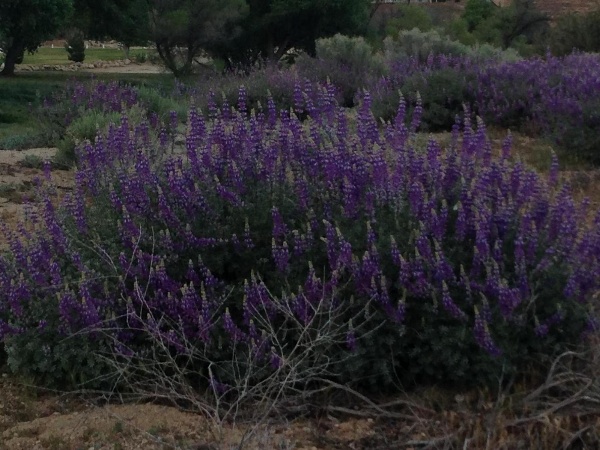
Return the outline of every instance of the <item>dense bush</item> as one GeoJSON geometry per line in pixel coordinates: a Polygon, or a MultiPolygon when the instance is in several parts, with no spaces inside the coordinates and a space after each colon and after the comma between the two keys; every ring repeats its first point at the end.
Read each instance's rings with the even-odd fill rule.
{"type": "Polygon", "coordinates": [[[85,47],[84,36],[80,31],[76,31],[71,33],[67,40],[65,44],[65,48],[68,54],[68,60],[78,63],[82,63],[85,59],[85,47]]]}
{"type": "Polygon", "coordinates": [[[218,106],[228,108],[226,105],[236,105],[240,86],[245,85],[248,110],[266,108],[269,97],[282,108],[287,109],[294,105],[294,86],[303,81],[295,68],[282,67],[272,64],[266,64],[247,73],[243,71],[233,71],[222,74],[214,74],[204,77],[195,85],[193,90],[194,104],[205,114],[209,112],[209,103],[214,100],[218,106]]]}
{"type": "MultiPolygon", "coordinates": [[[[314,102],[298,88],[293,109],[309,114],[304,122],[269,101],[266,111],[249,113],[244,89],[240,93],[237,110],[212,108],[208,119],[191,109],[185,150],[172,147],[167,140],[150,140],[147,123],[133,127],[125,116],[96,142],[80,146],[76,188],[58,209],[48,193],[40,211],[10,241],[11,253],[0,259],[0,329],[14,369],[29,368],[30,374],[57,380],[93,380],[93,374],[83,372],[80,358],[106,355],[131,361],[152,360],[152,342],[161,341],[197,386],[230,384],[245,366],[227,368],[228,361],[245,359],[268,372],[282,366],[297,342],[308,334],[318,340],[323,323],[315,311],[337,311],[324,323],[345,331],[345,339],[334,342],[323,353],[308,351],[302,365],[327,364],[329,376],[352,386],[385,388],[427,380],[451,383],[487,383],[522,371],[577,343],[591,320],[590,299],[600,284],[600,214],[589,227],[585,209],[576,207],[567,188],[556,183],[556,165],[547,180],[509,158],[509,142],[495,160],[482,122],[473,128],[467,117],[461,139],[456,125],[452,145],[444,150],[434,141],[416,149],[413,131],[419,126],[420,108],[406,121],[406,105],[401,101],[395,120],[379,130],[370,109],[370,96],[364,93],[357,117],[351,120],[335,103],[335,89],[329,85],[314,102]],[[28,342],[58,342],[76,333],[77,344],[63,355],[55,346],[53,360],[62,364],[36,363],[43,348],[28,342]],[[185,357],[200,348],[207,359],[189,362],[185,357]]],[[[99,365],[96,374],[107,372],[99,365]]]]}
{"type": "Polygon", "coordinates": [[[405,93],[410,108],[414,107],[418,96],[428,108],[422,117],[421,128],[425,130],[450,130],[454,124],[456,115],[462,115],[463,105],[469,105],[474,100],[472,84],[476,81],[479,65],[478,61],[468,57],[455,57],[431,54],[425,61],[420,61],[417,56],[407,57],[397,57],[388,61],[390,75],[381,78],[371,89],[373,93],[373,112],[378,119],[393,120],[399,99],[399,92],[405,93]]]}
{"type": "Polygon", "coordinates": [[[339,89],[339,101],[343,106],[354,107],[356,95],[362,90],[366,88],[385,72],[385,66],[381,55],[373,52],[372,47],[361,37],[349,37],[338,34],[330,38],[323,38],[316,41],[316,59],[304,54],[296,60],[296,66],[301,77],[323,83],[329,80],[339,89]]]}
{"type": "Polygon", "coordinates": [[[474,93],[477,97],[477,106],[479,113],[489,122],[497,123],[503,126],[516,126],[537,134],[544,134],[552,139],[564,150],[565,154],[597,164],[600,163],[600,150],[597,131],[600,123],[598,108],[600,101],[600,82],[597,75],[600,68],[600,58],[593,54],[574,54],[563,58],[548,56],[544,59],[540,58],[532,58],[518,62],[487,66],[480,70],[477,83],[474,87],[474,93]]]}
{"type": "Polygon", "coordinates": [[[450,130],[455,122],[457,116],[462,116],[465,105],[471,104],[469,85],[476,79],[472,74],[463,72],[450,68],[442,68],[429,73],[419,73],[412,76],[405,81],[402,87],[402,92],[407,92],[407,98],[411,104],[416,104],[417,95],[422,99],[423,111],[421,130],[426,131],[445,131],[450,130]]]}
{"type": "Polygon", "coordinates": [[[558,18],[557,22],[550,35],[550,45],[554,54],[559,55],[566,55],[575,50],[587,52],[596,52],[600,51],[600,8],[599,8],[587,14],[581,14],[573,13],[564,15],[558,18]]]}
{"type": "Polygon", "coordinates": [[[423,62],[431,55],[444,55],[452,57],[468,55],[470,47],[459,42],[449,39],[445,36],[441,35],[436,30],[424,32],[418,29],[413,29],[409,31],[402,31],[395,37],[389,37],[385,39],[384,44],[386,58],[393,61],[405,56],[414,57],[423,62]]]}

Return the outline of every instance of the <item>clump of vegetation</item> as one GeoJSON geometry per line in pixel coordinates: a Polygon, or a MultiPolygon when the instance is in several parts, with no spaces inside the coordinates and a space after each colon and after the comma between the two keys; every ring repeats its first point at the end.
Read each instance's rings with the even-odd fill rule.
{"type": "MultiPolygon", "coordinates": [[[[571,198],[568,188],[556,184],[556,166],[547,180],[510,159],[508,142],[499,159],[493,159],[483,124],[464,121],[462,138],[456,125],[452,145],[443,151],[434,140],[415,148],[414,134],[423,111],[418,103],[410,116],[402,99],[395,119],[379,130],[371,111],[370,95],[363,94],[356,120],[351,122],[335,102],[335,87],[329,84],[314,100],[299,87],[292,113],[277,110],[272,100],[261,114],[248,112],[246,91],[241,88],[236,110],[211,105],[208,119],[191,109],[184,155],[172,150],[168,135],[155,140],[148,137],[148,123],[136,125],[123,116],[120,123],[78,150],[78,183],[61,208],[55,209],[49,196],[26,246],[16,235],[11,240],[11,256],[0,259],[4,274],[0,315],[11,368],[57,383],[106,381],[106,363],[148,364],[147,352],[155,352],[159,361],[171,361],[196,383],[235,397],[238,376],[245,374],[252,383],[293,369],[307,383],[322,379],[358,387],[388,390],[426,380],[457,385],[496,382],[499,377],[520,374],[533,363],[545,367],[551,357],[577,343],[591,324],[591,299],[600,284],[598,277],[600,236],[571,198]],[[67,350],[58,345],[69,335],[78,342],[67,350]],[[46,302],[50,294],[59,302],[46,302]]],[[[151,382],[153,369],[141,371],[145,383],[151,382]]]]}
{"type": "Polygon", "coordinates": [[[68,60],[78,63],[82,63],[85,59],[85,46],[84,35],[80,30],[76,30],[70,34],[65,44],[65,48],[68,54],[68,60]]]}

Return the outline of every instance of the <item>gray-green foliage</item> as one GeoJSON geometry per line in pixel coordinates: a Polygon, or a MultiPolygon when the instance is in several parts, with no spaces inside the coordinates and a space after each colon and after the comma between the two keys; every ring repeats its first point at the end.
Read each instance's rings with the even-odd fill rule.
{"type": "Polygon", "coordinates": [[[316,42],[316,60],[305,54],[301,55],[296,61],[296,65],[300,73],[310,79],[324,81],[328,78],[340,91],[341,101],[344,106],[353,106],[356,93],[365,88],[375,79],[387,71],[381,54],[374,52],[370,44],[361,37],[351,37],[338,34],[332,37],[319,39],[316,42]]]}
{"type": "Polygon", "coordinates": [[[34,133],[30,133],[26,134],[17,134],[5,137],[0,140],[0,149],[7,150],[21,150],[38,147],[44,146],[48,144],[48,140],[42,133],[38,134],[34,133]]]}
{"type": "Polygon", "coordinates": [[[66,129],[64,138],[59,142],[55,162],[60,165],[70,167],[76,162],[76,146],[80,144],[86,140],[93,141],[98,133],[104,133],[110,124],[118,124],[120,120],[121,114],[116,112],[108,113],[94,110],[90,110],[74,120],[66,129]]]}
{"type": "Polygon", "coordinates": [[[32,154],[29,154],[24,157],[19,163],[22,167],[38,169],[42,169],[44,165],[44,161],[40,156],[32,154]]]}
{"type": "Polygon", "coordinates": [[[425,32],[415,28],[411,30],[399,32],[397,36],[393,37],[389,37],[384,40],[384,51],[387,59],[396,59],[400,57],[413,56],[422,61],[426,60],[430,54],[443,54],[449,56],[466,56],[470,51],[470,47],[459,42],[442,35],[436,30],[429,31],[425,32]]]}
{"type": "Polygon", "coordinates": [[[490,44],[471,45],[467,45],[441,34],[436,30],[429,31],[425,32],[417,29],[406,31],[401,31],[395,38],[389,37],[384,40],[384,52],[386,60],[390,61],[409,56],[418,58],[420,61],[424,61],[431,55],[462,56],[467,56],[474,59],[486,60],[509,61],[513,61],[520,58],[517,52],[513,49],[509,49],[503,50],[490,44]]]}
{"type": "Polygon", "coordinates": [[[317,58],[334,62],[350,68],[356,68],[362,66],[368,67],[373,71],[381,73],[385,69],[380,55],[374,54],[371,45],[362,37],[351,37],[340,34],[331,37],[318,39],[315,44],[317,58]]]}
{"type": "Polygon", "coordinates": [[[167,93],[156,87],[141,86],[136,89],[139,101],[149,113],[155,113],[163,119],[166,119],[172,111],[176,112],[180,120],[184,120],[187,116],[189,105],[181,96],[175,98],[167,93]]]}

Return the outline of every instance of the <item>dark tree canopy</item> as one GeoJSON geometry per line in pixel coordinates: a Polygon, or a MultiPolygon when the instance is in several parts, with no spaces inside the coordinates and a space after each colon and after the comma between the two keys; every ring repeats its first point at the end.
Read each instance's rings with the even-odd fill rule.
{"type": "Polygon", "coordinates": [[[227,44],[239,31],[237,24],[245,15],[247,8],[244,0],[150,0],[151,8],[151,33],[160,57],[168,69],[172,71],[176,76],[188,74],[191,70],[193,62],[202,52],[215,47],[220,43],[227,44]]]}
{"type": "Polygon", "coordinates": [[[73,4],[72,0],[0,0],[0,44],[6,53],[5,64],[2,75],[13,75],[15,66],[25,51],[34,52],[44,40],[51,38],[71,15],[73,4]]]}
{"type": "Polygon", "coordinates": [[[315,40],[320,37],[330,36],[337,33],[354,34],[364,31],[368,22],[371,4],[371,0],[247,0],[250,12],[243,24],[243,33],[228,46],[221,45],[213,48],[214,52],[228,61],[250,64],[260,58],[274,60],[278,60],[291,48],[306,51],[310,54],[314,54],[315,40]]]}
{"type": "Polygon", "coordinates": [[[70,21],[70,26],[83,30],[88,38],[96,39],[113,38],[128,47],[134,45],[142,45],[147,43],[151,38],[149,26],[149,0],[74,0],[75,13],[70,21]]]}

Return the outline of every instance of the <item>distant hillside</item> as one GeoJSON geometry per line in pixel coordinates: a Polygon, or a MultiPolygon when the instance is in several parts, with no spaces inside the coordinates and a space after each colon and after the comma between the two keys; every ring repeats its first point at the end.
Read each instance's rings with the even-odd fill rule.
{"type": "MultiPolygon", "coordinates": [[[[600,7],[600,0],[534,0],[539,10],[547,14],[553,19],[565,14],[573,12],[580,13],[591,11],[596,7],[600,7]]],[[[426,9],[431,15],[433,20],[436,25],[451,20],[456,17],[460,16],[465,6],[466,0],[462,0],[459,2],[452,1],[431,3],[425,2],[413,2],[412,4],[418,5],[426,9]]],[[[376,11],[372,19],[373,23],[379,23],[393,17],[397,13],[400,3],[382,3],[377,6],[376,11]]],[[[503,7],[509,5],[512,0],[491,0],[496,4],[503,7]]]]}
{"type": "Polygon", "coordinates": [[[600,2],[592,0],[535,0],[537,6],[540,11],[547,13],[550,17],[555,18],[559,17],[559,16],[573,12],[580,13],[588,12],[600,6],[600,2]]]}
{"type": "MultiPolygon", "coordinates": [[[[460,16],[464,9],[465,1],[461,2],[453,2],[417,3],[414,4],[426,9],[432,18],[434,25],[440,25],[460,16]]],[[[400,5],[400,3],[382,3],[376,6],[377,8],[371,20],[371,24],[377,25],[390,19],[397,16],[400,5]]]]}

